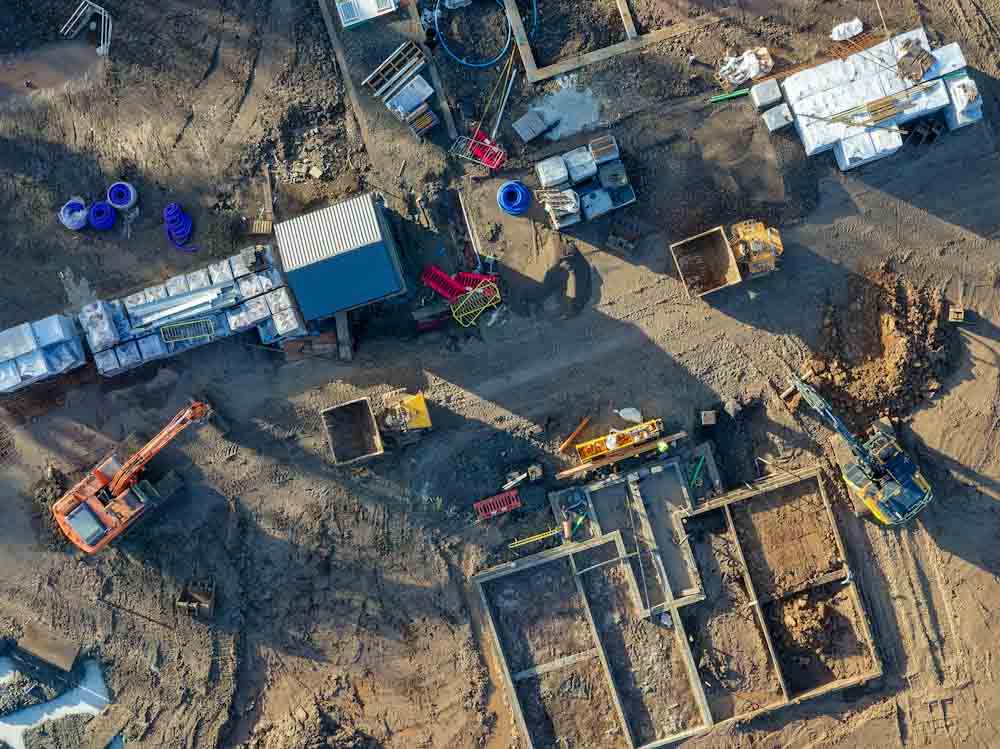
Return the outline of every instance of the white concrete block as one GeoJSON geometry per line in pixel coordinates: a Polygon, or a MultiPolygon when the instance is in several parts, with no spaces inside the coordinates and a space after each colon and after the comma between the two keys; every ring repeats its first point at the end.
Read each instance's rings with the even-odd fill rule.
{"type": "Polygon", "coordinates": [[[68,317],[61,315],[53,315],[30,324],[38,347],[43,348],[77,338],[77,333],[72,321],[68,317]]]}
{"type": "Polygon", "coordinates": [[[841,60],[835,60],[794,74],[786,78],[781,85],[786,101],[792,104],[804,98],[841,86],[850,82],[845,66],[841,60]]]}
{"type": "Polygon", "coordinates": [[[165,285],[168,296],[175,296],[188,293],[190,289],[186,275],[178,275],[167,280],[165,285]]]}
{"type": "Polygon", "coordinates": [[[967,63],[965,58],[958,43],[952,43],[932,51],[931,54],[935,59],[935,63],[924,76],[923,80],[928,80],[940,77],[960,70],[966,67],[967,63]]]}
{"type": "Polygon", "coordinates": [[[136,367],[142,363],[142,357],[138,346],[135,341],[130,341],[117,346],[114,349],[116,355],[121,369],[125,370],[136,367]]]}
{"type": "Polygon", "coordinates": [[[21,386],[21,380],[17,365],[15,361],[5,361],[0,364],[0,392],[11,392],[17,389],[21,386]]]}
{"type": "Polygon", "coordinates": [[[537,163],[535,168],[540,184],[541,188],[551,188],[561,183],[569,181],[569,171],[565,161],[561,155],[557,155],[546,159],[537,163]]]}
{"type": "Polygon", "coordinates": [[[760,110],[776,104],[782,100],[782,94],[780,86],[776,79],[770,79],[761,83],[752,86],[750,90],[750,97],[757,109],[760,110]]]}
{"type": "Polygon", "coordinates": [[[949,130],[955,130],[983,119],[983,101],[973,80],[969,76],[960,78],[944,81],[952,103],[945,110],[945,117],[949,130]]]}
{"type": "Polygon", "coordinates": [[[17,365],[19,375],[22,383],[30,383],[47,377],[52,374],[43,351],[39,349],[37,349],[17,357],[15,361],[17,365]]]}
{"type": "Polygon", "coordinates": [[[786,103],[765,111],[762,118],[769,132],[774,132],[789,126],[793,121],[793,116],[789,107],[786,103]]]}
{"type": "Polygon", "coordinates": [[[122,371],[114,347],[106,350],[94,353],[93,357],[99,373],[103,376],[112,376],[122,371]]]}
{"type": "Polygon", "coordinates": [[[564,154],[563,158],[568,170],[570,180],[575,184],[583,182],[592,178],[597,175],[597,165],[589,147],[580,147],[564,154]]]}
{"type": "Polygon", "coordinates": [[[892,120],[897,123],[904,123],[941,110],[948,106],[951,102],[945,82],[938,80],[932,85],[914,94],[907,103],[905,111],[892,120]]]}
{"type": "Polygon", "coordinates": [[[191,291],[195,291],[212,285],[210,274],[207,268],[195,270],[189,273],[187,277],[188,286],[191,291]]]}
{"type": "Polygon", "coordinates": [[[840,169],[846,171],[890,155],[894,153],[902,146],[902,138],[898,132],[885,129],[874,128],[866,132],[857,134],[838,142],[833,149],[836,160],[840,169]]]}

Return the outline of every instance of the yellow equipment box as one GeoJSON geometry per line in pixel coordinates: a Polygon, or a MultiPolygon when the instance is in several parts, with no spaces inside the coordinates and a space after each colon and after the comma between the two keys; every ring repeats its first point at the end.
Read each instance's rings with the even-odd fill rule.
{"type": "Polygon", "coordinates": [[[660,436],[663,430],[662,420],[655,419],[578,444],[575,448],[581,461],[588,462],[615,452],[647,442],[660,436]]]}

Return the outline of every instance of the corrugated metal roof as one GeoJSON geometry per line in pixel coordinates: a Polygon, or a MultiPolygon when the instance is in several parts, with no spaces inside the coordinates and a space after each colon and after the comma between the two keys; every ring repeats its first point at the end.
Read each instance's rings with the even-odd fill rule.
{"type": "Polygon", "coordinates": [[[340,311],[366,305],[401,293],[406,286],[390,256],[391,248],[384,243],[371,245],[308,265],[288,273],[286,277],[305,320],[310,321],[329,317],[340,311]]]}
{"type": "Polygon", "coordinates": [[[329,207],[286,221],[275,224],[274,228],[279,252],[284,270],[288,272],[382,241],[382,233],[376,214],[375,197],[373,193],[365,193],[329,207]]]}

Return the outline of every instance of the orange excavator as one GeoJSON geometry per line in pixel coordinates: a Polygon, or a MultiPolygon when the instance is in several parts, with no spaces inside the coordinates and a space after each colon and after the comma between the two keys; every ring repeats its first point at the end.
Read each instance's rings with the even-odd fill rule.
{"type": "Polygon", "coordinates": [[[147,464],[187,427],[207,420],[213,411],[206,402],[193,401],[189,406],[177,414],[165,428],[136,453],[122,463],[115,451],[108,455],[81,480],[53,505],[52,512],[59,527],[72,544],[87,554],[95,554],[124,533],[150,510],[165,502],[175,491],[179,482],[172,472],[156,486],[141,478],[147,464]]]}

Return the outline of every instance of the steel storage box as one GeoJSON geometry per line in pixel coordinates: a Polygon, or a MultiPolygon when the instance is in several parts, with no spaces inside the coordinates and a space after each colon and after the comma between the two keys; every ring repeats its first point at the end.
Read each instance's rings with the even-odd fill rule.
{"type": "Polygon", "coordinates": [[[374,457],[382,454],[384,449],[378,425],[373,412],[369,398],[365,397],[325,409],[320,414],[323,422],[332,459],[335,464],[343,465],[374,457]]]}

